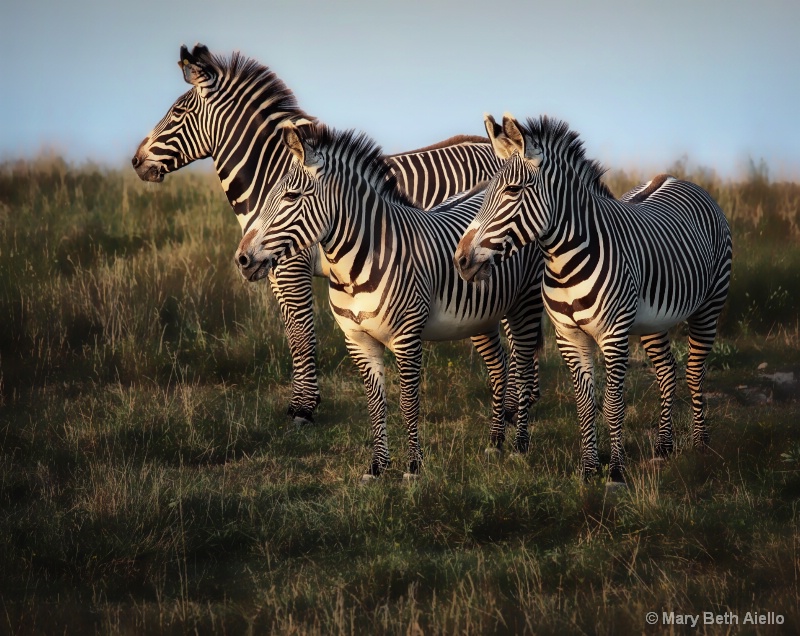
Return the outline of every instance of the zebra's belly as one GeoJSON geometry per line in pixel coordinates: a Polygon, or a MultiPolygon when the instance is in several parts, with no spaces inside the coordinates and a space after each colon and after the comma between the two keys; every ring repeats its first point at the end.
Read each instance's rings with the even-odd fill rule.
{"type": "MultiPolygon", "coordinates": [[[[629,313],[624,311],[625,303],[620,304],[599,300],[595,296],[594,303],[586,302],[591,296],[587,290],[577,288],[544,288],[544,301],[549,315],[554,324],[579,329],[598,341],[623,319],[618,312],[629,313]],[[616,307],[613,311],[609,307],[616,307]]],[[[628,332],[635,335],[651,334],[664,331],[685,320],[694,312],[694,307],[682,310],[669,307],[657,307],[640,298],[637,303],[635,318],[628,332]]]]}
{"type": "Polygon", "coordinates": [[[636,335],[652,334],[667,330],[679,323],[685,321],[691,314],[694,308],[682,311],[667,307],[663,307],[659,308],[640,298],[638,303],[636,315],[634,322],[630,329],[630,333],[636,335]]]}
{"type": "Polygon", "coordinates": [[[462,339],[485,333],[494,329],[508,309],[504,307],[492,313],[478,317],[474,316],[462,316],[459,311],[447,310],[434,304],[431,308],[429,316],[422,333],[422,339],[428,341],[449,341],[462,339]]]}

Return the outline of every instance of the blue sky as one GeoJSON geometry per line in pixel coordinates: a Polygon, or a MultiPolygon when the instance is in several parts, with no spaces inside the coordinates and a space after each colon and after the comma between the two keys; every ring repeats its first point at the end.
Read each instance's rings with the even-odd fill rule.
{"type": "Polygon", "coordinates": [[[682,155],[725,176],[737,176],[752,160],[766,160],[773,178],[800,178],[800,45],[798,39],[800,4],[796,0],[747,2],[708,0],[658,2],[617,0],[545,2],[502,0],[492,2],[419,0],[322,2],[304,0],[120,2],[116,0],[5,0],[0,8],[0,53],[4,62],[4,88],[0,94],[0,159],[34,155],[48,147],[77,162],[89,160],[116,166],[128,161],[137,145],[186,87],[177,65],[179,45],[203,42],[214,52],[228,54],[236,48],[270,66],[291,87],[305,111],[334,126],[364,129],[391,153],[426,145],[458,133],[483,134],[482,114],[510,112],[520,118],[546,113],[567,120],[584,138],[588,154],[612,168],[637,169],[645,174],[665,169],[682,155]]]}

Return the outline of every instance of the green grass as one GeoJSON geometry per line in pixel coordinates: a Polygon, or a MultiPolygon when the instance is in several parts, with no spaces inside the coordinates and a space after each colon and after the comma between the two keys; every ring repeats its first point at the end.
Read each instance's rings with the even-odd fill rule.
{"type": "MultiPolygon", "coordinates": [[[[796,394],[777,391],[757,370],[766,361],[768,371],[800,371],[798,185],[769,182],[761,166],[745,182],[723,182],[707,172],[692,176],[712,191],[731,217],[736,251],[731,294],[708,377],[712,451],[703,455],[691,450],[689,392],[680,385],[675,416],[678,453],[659,470],[649,464],[658,409],[658,390],[642,349],[636,344],[626,390],[630,489],[624,494],[609,494],[601,481],[584,484],[577,477],[579,456],[572,387],[548,328],[541,369],[542,393],[528,457],[485,461],[490,396],[482,363],[466,342],[428,346],[425,351],[422,438],[428,456],[422,479],[409,486],[400,481],[404,441],[395,368],[388,368],[390,442],[397,465],[378,483],[365,488],[357,482],[371,455],[363,388],[327,308],[323,281],[315,281],[323,400],[315,428],[294,429],[284,415],[290,394],[290,359],[275,304],[268,290],[241,282],[231,260],[240,232],[213,176],[197,173],[172,175],[158,188],[139,183],[134,174],[42,160],[0,166],[0,534],[0,633],[187,633],[642,633],[647,611],[684,613],[770,611],[785,615],[784,625],[748,629],[750,633],[797,633],[800,592],[800,448],[796,394]]],[[[610,176],[617,193],[633,185],[631,175],[610,176]]],[[[601,460],[608,460],[608,432],[600,425],[601,460]]],[[[685,344],[675,343],[676,356],[685,359],[685,344]]]]}

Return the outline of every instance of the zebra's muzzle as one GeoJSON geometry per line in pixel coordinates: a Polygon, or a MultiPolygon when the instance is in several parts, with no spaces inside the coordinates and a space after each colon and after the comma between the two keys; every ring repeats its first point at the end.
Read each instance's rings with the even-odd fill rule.
{"type": "Polygon", "coordinates": [[[481,257],[476,250],[468,249],[464,249],[462,244],[460,243],[454,256],[454,263],[457,271],[462,279],[467,282],[482,282],[488,280],[491,276],[494,264],[491,258],[487,259],[481,257]]]}
{"type": "Polygon", "coordinates": [[[162,183],[167,170],[162,163],[154,163],[140,160],[135,156],[132,160],[132,164],[137,174],[142,181],[162,183]]]}
{"type": "Polygon", "coordinates": [[[250,255],[245,252],[240,252],[236,258],[236,263],[243,278],[250,282],[255,282],[266,277],[274,266],[275,263],[273,258],[268,258],[261,260],[254,260],[250,255]]]}

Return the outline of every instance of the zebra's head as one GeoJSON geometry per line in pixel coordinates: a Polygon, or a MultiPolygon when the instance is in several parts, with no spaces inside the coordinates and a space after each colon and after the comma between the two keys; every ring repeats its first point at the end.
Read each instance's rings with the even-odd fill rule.
{"type": "Polygon", "coordinates": [[[197,44],[190,53],[186,46],[181,47],[179,64],[185,81],[193,87],[178,98],[162,119],[141,143],[132,159],[132,165],[141,179],[146,181],[161,182],[166,174],[176,170],[196,160],[208,157],[212,151],[211,135],[204,125],[204,112],[208,107],[219,87],[220,69],[218,62],[209,52],[207,47],[197,44]]]}
{"type": "Polygon", "coordinates": [[[301,137],[301,129],[287,121],[282,127],[282,141],[293,157],[289,170],[271,190],[261,211],[252,217],[250,227],[246,229],[235,255],[235,261],[243,277],[251,283],[266,277],[272,268],[282,260],[298,253],[319,241],[327,228],[320,203],[320,180],[324,172],[324,159],[312,141],[301,137]]]}
{"type": "Polygon", "coordinates": [[[510,115],[504,115],[502,125],[497,124],[493,117],[487,114],[483,119],[495,153],[504,163],[487,187],[482,207],[460,240],[454,256],[455,263],[461,277],[467,281],[481,281],[489,278],[494,268],[525,245],[534,241],[549,229],[546,192],[541,186],[546,160],[546,154],[541,140],[524,128],[510,115]]]}

